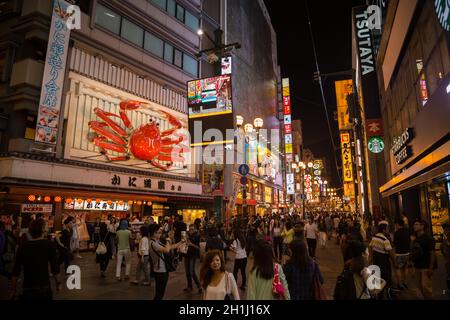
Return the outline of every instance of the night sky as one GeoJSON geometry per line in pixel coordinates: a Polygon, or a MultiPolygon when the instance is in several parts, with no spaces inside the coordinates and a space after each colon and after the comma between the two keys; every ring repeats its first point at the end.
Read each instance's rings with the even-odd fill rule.
{"type": "MultiPolygon", "coordinates": [[[[339,187],[338,175],[333,154],[333,149],[326,121],[326,117],[318,83],[313,82],[313,74],[316,70],[305,5],[305,0],[292,1],[264,0],[272,20],[272,24],[277,34],[278,48],[278,61],[281,68],[281,76],[290,78],[291,94],[291,99],[293,118],[302,120],[304,143],[305,148],[310,148],[316,157],[325,157],[329,162],[333,187],[339,187]]],[[[352,64],[351,51],[351,8],[357,6],[366,4],[364,0],[325,1],[309,0],[308,3],[315,40],[321,74],[351,69],[352,64]]],[[[324,88],[328,112],[332,126],[336,147],[339,148],[338,128],[337,121],[334,120],[334,111],[336,111],[336,103],[334,87],[334,81],[346,77],[333,77],[326,81],[324,88]]],[[[340,151],[337,152],[338,164],[340,166],[340,151]]]]}

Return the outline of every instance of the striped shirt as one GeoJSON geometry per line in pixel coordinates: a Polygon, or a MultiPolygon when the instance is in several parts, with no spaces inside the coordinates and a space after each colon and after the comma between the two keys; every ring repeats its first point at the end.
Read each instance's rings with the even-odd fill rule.
{"type": "Polygon", "coordinates": [[[373,251],[383,254],[388,254],[392,249],[392,247],[390,241],[381,233],[377,233],[372,239],[369,246],[373,249],[373,251]]]}

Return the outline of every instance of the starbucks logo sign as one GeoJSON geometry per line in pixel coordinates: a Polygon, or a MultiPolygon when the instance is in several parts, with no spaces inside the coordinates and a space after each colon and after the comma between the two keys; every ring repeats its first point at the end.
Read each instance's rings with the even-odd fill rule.
{"type": "Polygon", "coordinates": [[[435,5],[437,17],[442,27],[448,32],[450,32],[450,0],[435,0],[435,5]]]}
{"type": "Polygon", "coordinates": [[[373,153],[381,153],[384,149],[385,145],[382,139],[378,137],[374,137],[369,140],[368,145],[369,151],[371,151],[373,153]]]}

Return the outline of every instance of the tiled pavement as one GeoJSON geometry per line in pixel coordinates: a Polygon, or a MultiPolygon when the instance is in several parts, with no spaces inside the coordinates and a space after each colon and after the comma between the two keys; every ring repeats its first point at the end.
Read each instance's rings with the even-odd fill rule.
{"type": "MultiPolygon", "coordinates": [[[[54,294],[55,299],[62,300],[136,300],[152,300],[154,293],[154,282],[149,286],[134,285],[124,281],[118,282],[115,277],[115,260],[111,260],[108,268],[106,278],[101,278],[98,265],[95,262],[95,255],[91,252],[84,252],[81,259],[77,259],[72,263],[79,266],[82,274],[81,285],[81,290],[68,290],[65,285],[61,292],[54,294]]],[[[325,248],[317,248],[317,260],[325,280],[324,287],[329,299],[332,299],[336,279],[343,266],[342,258],[338,247],[334,241],[328,241],[325,248]]],[[[196,300],[201,299],[201,295],[196,290],[192,293],[186,293],[182,291],[186,286],[186,280],[184,272],[184,266],[182,263],[176,272],[170,274],[169,281],[166,292],[165,299],[182,300],[196,300]]],[[[439,264],[440,268],[434,277],[434,290],[435,300],[450,299],[450,296],[443,293],[445,286],[445,277],[442,259],[439,264]]],[[[415,282],[412,278],[408,281],[410,289],[402,292],[398,299],[420,299],[420,294],[415,286],[415,282]]],[[[4,277],[0,277],[0,299],[8,299],[8,284],[4,277]]],[[[134,252],[133,257],[131,273],[131,278],[134,279],[136,260],[136,254],[134,252]]],[[[233,263],[231,259],[227,263],[227,270],[232,271],[233,263]]],[[[248,264],[248,271],[251,267],[251,257],[248,264]]],[[[245,298],[245,293],[241,291],[242,295],[241,298],[245,298]]],[[[239,278],[238,285],[242,281],[239,278]]],[[[199,269],[200,265],[196,267],[199,269]]]]}

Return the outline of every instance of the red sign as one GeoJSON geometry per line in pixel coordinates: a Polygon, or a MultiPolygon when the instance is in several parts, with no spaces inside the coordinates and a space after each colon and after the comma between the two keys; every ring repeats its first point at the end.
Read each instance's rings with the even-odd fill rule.
{"type": "Polygon", "coordinates": [[[341,142],[344,143],[349,143],[350,141],[350,135],[346,133],[342,133],[344,134],[341,134],[341,142]]]}
{"type": "Polygon", "coordinates": [[[366,126],[367,136],[371,137],[378,136],[383,136],[383,130],[382,123],[382,119],[367,119],[366,122],[366,126]]]}
{"type": "Polygon", "coordinates": [[[292,132],[292,125],[290,124],[286,124],[285,127],[285,134],[291,134],[292,132]]]}
{"type": "Polygon", "coordinates": [[[291,104],[290,101],[290,96],[286,96],[288,97],[283,97],[283,106],[286,106],[284,107],[289,106],[289,108],[291,104]]]}
{"type": "Polygon", "coordinates": [[[288,106],[284,106],[284,115],[288,115],[291,114],[291,107],[289,104],[288,106]]]}

